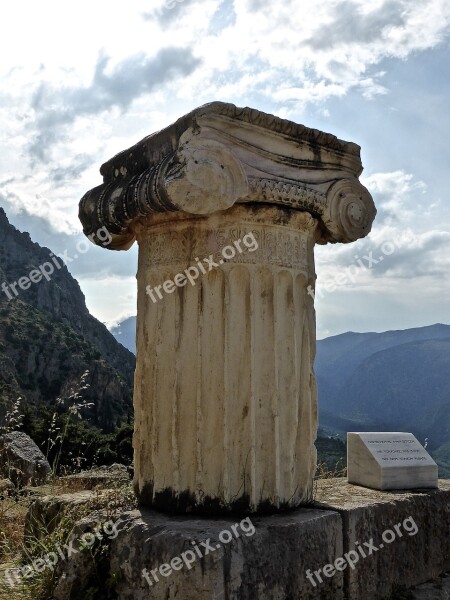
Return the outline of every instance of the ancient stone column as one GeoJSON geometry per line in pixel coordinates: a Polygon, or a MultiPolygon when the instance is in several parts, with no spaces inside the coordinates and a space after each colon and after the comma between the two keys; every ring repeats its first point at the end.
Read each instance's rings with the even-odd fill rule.
{"type": "Polygon", "coordinates": [[[368,234],[376,212],[369,192],[357,181],[362,169],[358,145],[252,109],[216,102],[197,109],[115,157],[101,167],[104,183],[86,194],[80,202],[80,216],[86,235],[100,244],[105,237],[96,235],[106,226],[112,237],[111,249],[128,249],[136,239],[139,245],[137,331],[137,364],[135,378],[135,490],[141,504],[171,511],[206,513],[271,511],[300,505],[311,500],[316,461],[317,401],[313,365],[315,350],[315,314],[311,290],[315,284],[314,243],[351,242],[368,234]]]}

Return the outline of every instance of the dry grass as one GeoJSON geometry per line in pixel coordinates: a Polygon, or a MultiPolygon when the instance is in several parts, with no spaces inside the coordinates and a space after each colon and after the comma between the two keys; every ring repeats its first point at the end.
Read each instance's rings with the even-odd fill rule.
{"type": "Polygon", "coordinates": [[[34,581],[30,579],[30,582],[12,586],[7,583],[6,574],[7,576],[6,570],[15,568],[13,564],[0,565],[0,600],[51,600],[52,595],[48,593],[49,588],[51,588],[52,578],[51,571],[34,581]]]}
{"type": "Polygon", "coordinates": [[[17,557],[22,542],[25,519],[28,509],[30,501],[26,499],[16,499],[7,497],[0,501],[0,564],[6,562],[13,560],[17,557]]]}
{"type": "Polygon", "coordinates": [[[327,463],[322,462],[317,465],[316,475],[315,478],[318,479],[328,479],[342,477],[347,477],[347,467],[342,467],[340,462],[336,463],[334,469],[329,469],[326,464],[327,463]]]}
{"type": "MultiPolygon", "coordinates": [[[[0,600],[51,600],[54,583],[54,575],[49,568],[30,579],[21,579],[21,583],[11,586],[6,578],[7,570],[30,564],[33,560],[50,552],[58,545],[62,545],[71,539],[75,523],[93,514],[105,521],[111,520],[115,521],[121,512],[135,508],[136,503],[131,484],[114,489],[100,490],[92,490],[93,496],[87,503],[76,506],[70,505],[66,507],[55,529],[51,533],[40,529],[35,539],[27,541],[25,546],[23,534],[26,514],[33,497],[4,498],[0,503],[0,600]]],[[[77,480],[64,480],[60,486],[57,480],[54,485],[36,488],[40,495],[56,496],[61,494],[83,491],[83,485],[77,480]]]]}
{"type": "Polygon", "coordinates": [[[21,559],[21,553],[23,545],[23,534],[26,515],[31,501],[28,497],[11,497],[4,496],[0,503],[0,600],[36,600],[36,590],[28,586],[10,586],[6,577],[8,569],[13,569],[21,559]]]}
{"type": "Polygon", "coordinates": [[[317,501],[318,494],[317,483],[320,480],[330,480],[336,478],[343,478],[347,476],[347,467],[342,467],[340,462],[336,463],[334,469],[332,470],[327,467],[326,463],[322,462],[323,463],[318,463],[314,480],[313,489],[313,503],[317,501]]]}
{"type": "Polygon", "coordinates": [[[60,478],[55,481],[53,492],[56,495],[64,494],[75,493],[86,490],[86,487],[83,480],[80,478],[60,478]]]}

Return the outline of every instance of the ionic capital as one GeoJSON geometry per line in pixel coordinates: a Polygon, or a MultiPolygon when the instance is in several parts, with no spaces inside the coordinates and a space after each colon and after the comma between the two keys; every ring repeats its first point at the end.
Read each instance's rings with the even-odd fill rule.
{"type": "Polygon", "coordinates": [[[357,179],[362,170],[359,146],[319,131],[248,108],[240,109],[230,104],[215,102],[196,109],[166,129],[145,138],[134,146],[118,154],[101,167],[104,183],[88,192],[80,202],[80,217],[86,234],[91,236],[103,226],[114,236],[110,249],[127,249],[135,240],[133,222],[154,213],[176,211],[199,215],[208,215],[227,210],[236,204],[275,205],[309,213],[321,222],[318,243],[351,242],[369,234],[376,212],[371,195],[357,179]]]}

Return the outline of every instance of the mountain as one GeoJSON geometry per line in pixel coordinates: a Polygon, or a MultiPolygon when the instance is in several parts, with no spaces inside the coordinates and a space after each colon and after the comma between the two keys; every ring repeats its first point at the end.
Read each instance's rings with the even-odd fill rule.
{"type": "Polygon", "coordinates": [[[321,402],[323,410],[328,410],[334,406],[336,389],[340,389],[345,386],[350,375],[357,369],[362,366],[365,361],[377,353],[404,344],[430,340],[450,339],[450,325],[435,324],[431,326],[404,330],[392,331],[380,333],[359,333],[349,332],[317,341],[317,352],[315,364],[316,375],[322,392],[321,402]]]}
{"type": "Polygon", "coordinates": [[[111,333],[116,339],[120,343],[131,352],[134,354],[136,351],[136,317],[130,317],[120,322],[118,325],[111,328],[111,333]]]}
{"type": "Polygon", "coordinates": [[[440,476],[446,478],[450,479],[450,441],[436,450],[432,452],[433,457],[439,466],[439,470],[440,476]]]}
{"type": "Polygon", "coordinates": [[[347,333],[318,341],[315,368],[318,384],[322,425],[335,430],[362,429],[382,430],[395,429],[410,430],[423,440],[428,437],[430,447],[436,448],[450,440],[450,326],[438,324],[426,327],[380,333],[347,333]]]}
{"type": "Polygon", "coordinates": [[[32,242],[29,234],[20,232],[8,222],[5,212],[0,209],[0,418],[4,417],[5,409],[20,396],[25,405],[38,412],[41,407],[54,406],[58,398],[64,400],[77,397],[95,406],[85,411],[90,422],[106,431],[112,431],[118,423],[132,415],[132,390],[135,361],[134,355],[120,345],[103,324],[89,314],[81,288],[60,259],[56,259],[50,250],[32,242]]]}
{"type": "Polygon", "coordinates": [[[391,431],[396,430],[413,432],[423,444],[427,439],[427,448],[438,463],[441,476],[450,478],[450,326],[440,324],[425,327],[380,333],[346,333],[318,341],[315,366],[319,393],[319,418],[321,426],[329,433],[353,431],[391,431]]]}

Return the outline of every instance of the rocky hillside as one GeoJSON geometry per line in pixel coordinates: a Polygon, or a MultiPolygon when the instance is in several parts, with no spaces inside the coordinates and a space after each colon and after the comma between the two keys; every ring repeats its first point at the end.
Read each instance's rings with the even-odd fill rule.
{"type": "Polygon", "coordinates": [[[0,207],[0,285],[5,284],[0,291],[0,418],[4,415],[6,408],[20,396],[25,404],[39,411],[40,406],[52,406],[58,398],[65,399],[74,398],[76,394],[86,402],[94,404],[85,414],[92,423],[109,432],[132,413],[132,389],[135,360],[133,354],[118,344],[105,326],[89,314],[80,287],[65,266],[54,270],[47,282],[45,278],[24,290],[16,286],[17,296],[10,286],[45,263],[51,263],[53,256],[50,250],[32,242],[28,234],[20,232],[8,222],[5,212],[0,207]]]}

